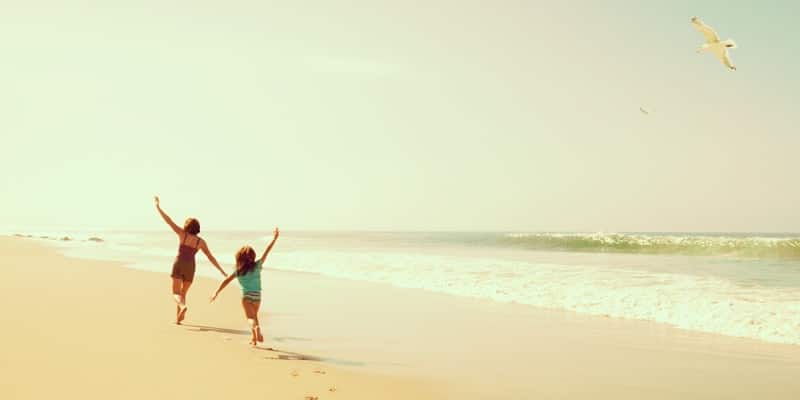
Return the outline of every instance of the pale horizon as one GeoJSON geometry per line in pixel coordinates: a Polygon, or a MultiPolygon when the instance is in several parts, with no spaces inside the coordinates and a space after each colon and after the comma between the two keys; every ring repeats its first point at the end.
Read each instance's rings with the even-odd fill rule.
{"type": "Polygon", "coordinates": [[[741,232],[790,233],[800,231],[800,191],[793,173],[800,168],[797,103],[800,81],[793,76],[800,68],[794,15],[800,14],[800,3],[774,1],[749,9],[724,2],[594,3],[501,2],[497,3],[436,1],[423,8],[403,3],[294,4],[230,2],[218,6],[149,2],[128,6],[69,7],[63,2],[40,1],[6,6],[0,20],[4,62],[0,67],[0,124],[5,150],[0,162],[0,229],[55,227],[62,229],[159,229],[164,226],[153,206],[153,194],[176,221],[195,215],[205,231],[261,229],[359,231],[666,232],[741,232]],[[689,22],[696,15],[739,46],[730,54],[738,69],[730,72],[711,55],[694,53],[704,40],[689,22]]]}

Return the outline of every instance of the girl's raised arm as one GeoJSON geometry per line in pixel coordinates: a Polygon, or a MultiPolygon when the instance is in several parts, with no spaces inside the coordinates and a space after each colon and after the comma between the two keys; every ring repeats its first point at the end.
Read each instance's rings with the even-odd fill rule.
{"type": "Polygon", "coordinates": [[[279,236],[279,229],[277,226],[274,230],[274,236],[272,240],[266,248],[262,256],[259,261],[262,265],[273,247],[279,236]]]}
{"type": "Polygon", "coordinates": [[[175,224],[171,218],[161,209],[160,204],[160,200],[158,196],[155,196],[155,202],[156,208],[162,218],[170,227],[176,234],[181,235],[184,233],[182,228],[175,224]]]}

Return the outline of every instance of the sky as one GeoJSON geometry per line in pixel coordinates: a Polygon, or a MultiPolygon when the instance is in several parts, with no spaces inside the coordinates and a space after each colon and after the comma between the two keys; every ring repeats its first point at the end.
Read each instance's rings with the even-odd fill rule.
{"type": "Polygon", "coordinates": [[[283,229],[517,231],[800,231],[800,188],[797,183],[800,113],[795,112],[800,90],[800,31],[793,16],[800,15],[800,3],[789,1],[740,2],[720,1],[429,1],[417,4],[405,1],[149,1],[2,1],[0,20],[0,154],[0,228],[32,227],[145,229],[161,227],[151,196],[160,194],[163,208],[177,220],[196,215],[207,229],[265,229],[279,224],[283,229]],[[689,23],[695,14],[740,46],[731,53],[738,70],[728,71],[713,56],[694,53],[704,39],[689,23]]]}

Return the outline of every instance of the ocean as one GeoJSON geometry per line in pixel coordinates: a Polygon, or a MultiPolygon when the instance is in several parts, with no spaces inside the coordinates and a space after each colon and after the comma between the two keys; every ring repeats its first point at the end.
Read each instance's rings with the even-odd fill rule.
{"type": "MultiPolygon", "coordinates": [[[[448,294],[619,318],[644,320],[667,324],[680,328],[779,343],[800,344],[800,235],[723,233],[532,233],[510,232],[460,233],[428,232],[317,232],[285,231],[267,261],[270,269],[298,271],[345,279],[375,282],[448,294]]],[[[14,232],[43,240],[42,236],[68,256],[119,261],[132,268],[168,273],[177,250],[176,236],[169,230],[153,231],[112,231],[14,232]],[[90,236],[101,238],[102,242],[88,240],[90,236]]],[[[253,245],[259,254],[271,238],[271,230],[234,232],[212,231],[202,233],[213,253],[227,270],[232,270],[234,252],[244,244],[253,245]]],[[[213,278],[221,277],[200,252],[197,274],[213,278]]]]}

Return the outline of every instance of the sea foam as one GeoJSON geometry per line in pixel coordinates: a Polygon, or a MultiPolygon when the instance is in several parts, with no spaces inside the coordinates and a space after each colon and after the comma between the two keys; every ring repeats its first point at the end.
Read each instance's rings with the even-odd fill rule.
{"type": "Polygon", "coordinates": [[[318,252],[300,251],[274,257],[273,263],[279,267],[312,272],[335,277],[386,283],[401,287],[423,289],[447,294],[526,304],[545,308],[562,309],[588,314],[659,322],[685,329],[758,339],[770,342],[800,344],[800,288],[746,287],[712,276],[701,276],[582,265],[534,264],[528,262],[446,256],[387,253],[318,252]]]}

